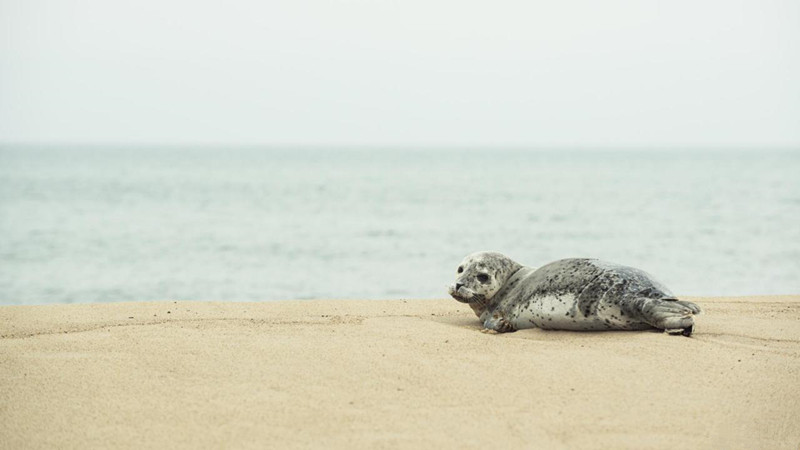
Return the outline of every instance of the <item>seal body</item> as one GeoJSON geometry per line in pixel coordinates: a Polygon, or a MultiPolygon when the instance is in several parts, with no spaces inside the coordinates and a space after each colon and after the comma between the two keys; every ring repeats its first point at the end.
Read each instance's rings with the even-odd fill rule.
{"type": "Polygon", "coordinates": [[[504,332],[535,327],[545,329],[576,330],[638,330],[654,328],[690,335],[694,324],[693,316],[701,311],[694,303],[679,300],[664,286],[643,270],[593,259],[567,259],[556,261],[536,269],[520,265],[500,253],[480,252],[468,256],[461,264],[455,282],[449,287],[449,293],[457,300],[469,304],[489,331],[504,332]]]}

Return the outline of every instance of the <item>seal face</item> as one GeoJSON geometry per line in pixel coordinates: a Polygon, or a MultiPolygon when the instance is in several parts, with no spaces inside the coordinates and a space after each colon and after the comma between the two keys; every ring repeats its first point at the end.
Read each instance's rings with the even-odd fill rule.
{"type": "Polygon", "coordinates": [[[472,303],[483,304],[485,300],[493,298],[502,287],[510,275],[520,268],[521,266],[502,254],[494,252],[478,252],[466,257],[459,266],[457,270],[458,276],[456,282],[449,286],[448,291],[453,298],[463,303],[472,303]]]}
{"type": "Polygon", "coordinates": [[[594,259],[566,259],[553,262],[537,269],[524,266],[499,253],[493,252],[478,252],[467,256],[458,267],[455,282],[448,287],[449,294],[458,301],[469,305],[484,324],[485,331],[506,332],[535,327],[546,329],[577,330],[637,330],[656,328],[689,336],[693,330],[694,317],[701,309],[693,303],[679,300],[664,286],[647,273],[638,269],[594,259]]]}

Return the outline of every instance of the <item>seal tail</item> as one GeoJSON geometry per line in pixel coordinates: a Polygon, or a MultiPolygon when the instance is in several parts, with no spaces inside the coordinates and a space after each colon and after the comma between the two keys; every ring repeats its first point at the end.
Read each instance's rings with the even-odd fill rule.
{"type": "Polygon", "coordinates": [[[639,298],[634,302],[634,306],[645,321],[652,326],[666,331],[671,334],[682,334],[689,337],[693,331],[694,323],[694,315],[698,314],[702,311],[697,305],[691,302],[678,300],[673,298],[652,299],[648,298],[639,298]]]}

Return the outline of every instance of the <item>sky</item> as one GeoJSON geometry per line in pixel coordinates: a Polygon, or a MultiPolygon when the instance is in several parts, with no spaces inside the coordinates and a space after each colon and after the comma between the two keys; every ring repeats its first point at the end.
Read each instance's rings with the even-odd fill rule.
{"type": "Polygon", "coordinates": [[[0,143],[243,144],[295,145],[673,147],[800,147],[800,1],[569,0],[559,1],[384,0],[140,1],[95,0],[0,0],[0,143]]]}

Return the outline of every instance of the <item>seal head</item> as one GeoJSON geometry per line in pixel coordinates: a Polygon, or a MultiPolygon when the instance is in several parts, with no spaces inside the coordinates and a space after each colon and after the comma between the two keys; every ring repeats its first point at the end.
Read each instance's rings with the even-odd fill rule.
{"type": "Polygon", "coordinates": [[[470,304],[475,303],[485,305],[503,286],[510,276],[522,267],[522,266],[501,253],[484,251],[471,254],[462,260],[456,271],[456,280],[448,286],[448,293],[457,301],[470,304]]]}

